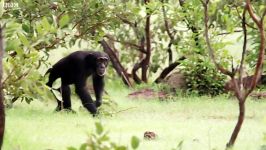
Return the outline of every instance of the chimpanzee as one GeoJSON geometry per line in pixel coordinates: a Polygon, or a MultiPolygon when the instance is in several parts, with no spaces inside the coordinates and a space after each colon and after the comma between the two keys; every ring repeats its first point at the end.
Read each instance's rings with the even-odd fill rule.
{"type": "Polygon", "coordinates": [[[75,91],[81,100],[84,107],[91,113],[95,115],[97,111],[97,107],[101,106],[102,100],[102,95],[104,88],[104,77],[109,60],[109,58],[107,54],[101,52],[91,51],[76,51],[65,57],[60,60],[50,68],[47,72],[49,75],[49,80],[46,85],[52,88],[52,84],[56,79],[61,78],[61,85],[60,90],[62,97],[62,101],[57,100],[58,104],[56,111],[59,111],[63,109],[71,110],[71,101],[70,97],[71,93],[69,85],[71,84],[75,84],[75,91]],[[96,100],[94,103],[91,97],[86,88],[86,79],[92,74],[93,82],[93,86],[95,93],[96,100]]]}

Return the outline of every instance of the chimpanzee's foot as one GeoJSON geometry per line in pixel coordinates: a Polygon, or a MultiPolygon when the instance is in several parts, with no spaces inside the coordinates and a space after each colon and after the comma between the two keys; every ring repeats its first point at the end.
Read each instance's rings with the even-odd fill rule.
{"type": "Polygon", "coordinates": [[[95,101],[94,103],[96,107],[97,108],[101,106],[102,105],[102,101],[95,101]]]}
{"type": "Polygon", "coordinates": [[[98,110],[97,109],[96,113],[91,113],[93,117],[99,117],[100,114],[98,110]]]}
{"type": "Polygon", "coordinates": [[[57,112],[61,111],[62,109],[62,107],[61,106],[57,106],[54,111],[57,112]]]}
{"type": "Polygon", "coordinates": [[[56,107],[55,112],[62,112],[60,111],[64,112],[76,114],[76,111],[75,111],[70,108],[66,108],[62,109],[61,107],[56,107]]]}
{"type": "Polygon", "coordinates": [[[77,112],[70,108],[65,108],[61,110],[68,113],[71,113],[76,114],[77,112]]]}
{"type": "Polygon", "coordinates": [[[93,115],[97,113],[97,109],[94,103],[87,103],[82,105],[93,115]]]}

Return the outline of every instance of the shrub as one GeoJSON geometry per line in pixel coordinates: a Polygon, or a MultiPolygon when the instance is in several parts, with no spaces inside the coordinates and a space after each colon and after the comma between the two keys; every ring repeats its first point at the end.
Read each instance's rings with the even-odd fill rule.
{"type": "Polygon", "coordinates": [[[181,70],[184,74],[186,79],[187,87],[188,91],[199,94],[200,95],[209,95],[214,96],[220,94],[224,91],[224,86],[226,78],[226,76],[220,73],[215,67],[208,59],[193,58],[191,59],[187,59],[182,62],[181,67],[182,65],[181,70]]]}
{"type": "Polygon", "coordinates": [[[120,145],[111,141],[109,136],[108,135],[108,131],[105,131],[101,123],[97,122],[95,123],[96,129],[96,133],[91,134],[88,139],[87,142],[81,145],[80,148],[70,147],[69,146],[68,150],[105,150],[128,150],[132,149],[134,150],[138,148],[139,144],[139,139],[136,137],[134,135],[131,139],[131,148],[128,148],[128,146],[120,145]]]}

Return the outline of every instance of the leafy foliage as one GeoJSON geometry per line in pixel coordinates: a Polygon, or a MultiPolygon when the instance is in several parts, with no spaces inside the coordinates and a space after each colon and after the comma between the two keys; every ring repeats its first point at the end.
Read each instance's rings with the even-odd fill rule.
{"type": "Polygon", "coordinates": [[[4,60],[4,70],[3,87],[4,87],[6,103],[10,104],[14,102],[19,99],[24,100],[29,103],[34,99],[38,99],[42,100],[43,96],[40,95],[45,95],[46,90],[45,89],[44,82],[40,73],[37,69],[40,68],[42,62],[46,63],[47,55],[41,52],[36,51],[34,47],[34,40],[30,39],[30,40],[25,36],[29,35],[23,30],[23,25],[17,23],[13,21],[9,21],[6,25],[5,33],[7,42],[6,50],[8,54],[4,60]],[[17,35],[12,33],[17,32],[17,35]]]}
{"type": "MultiPolygon", "coordinates": [[[[129,74],[135,64],[141,60],[145,55],[140,53],[139,47],[141,44],[141,39],[145,33],[145,22],[147,13],[151,13],[151,24],[150,28],[152,32],[151,38],[152,44],[152,49],[151,62],[149,65],[149,76],[156,74],[167,64],[166,61],[169,55],[167,51],[170,41],[172,44],[173,58],[178,58],[178,56],[190,56],[196,54],[202,54],[202,57],[207,57],[205,45],[202,32],[203,26],[203,9],[199,0],[186,1],[181,7],[180,1],[173,0],[157,1],[152,1],[146,5],[141,1],[126,1],[122,0],[112,1],[104,1],[87,0],[83,1],[75,0],[67,0],[49,1],[37,0],[30,2],[22,0],[10,1],[18,4],[18,7],[12,8],[4,8],[3,0],[0,8],[1,22],[6,25],[5,32],[6,49],[7,53],[4,63],[5,67],[4,87],[6,94],[6,101],[11,103],[18,99],[30,101],[34,99],[46,99],[44,95],[46,91],[44,85],[43,70],[49,67],[48,59],[51,50],[61,47],[72,49],[75,47],[91,49],[100,49],[98,41],[108,37],[108,42],[114,50],[119,60],[129,74]],[[169,29],[173,36],[173,40],[169,38],[164,20],[164,16],[162,12],[162,6],[165,6],[169,29]],[[85,42],[87,46],[82,46],[85,42]]],[[[239,18],[239,12],[242,8],[242,1],[214,1],[210,11],[210,28],[216,29],[212,33],[214,44],[219,47],[225,37],[218,34],[226,32],[231,35],[241,26],[241,22],[239,18]]],[[[249,52],[250,55],[246,59],[249,63],[251,68],[254,64],[253,59],[257,54],[253,51],[258,45],[257,31],[253,30],[249,30],[253,47],[249,52]]],[[[265,6],[263,2],[254,2],[254,7],[261,12],[265,6]]],[[[108,70],[110,76],[117,75],[111,67],[108,70]]],[[[254,26],[254,24],[249,23],[249,25],[254,26]]],[[[223,53],[220,57],[224,57],[223,53]]]]}
{"type": "Polygon", "coordinates": [[[218,72],[214,65],[207,59],[202,59],[196,58],[192,60],[185,60],[182,64],[183,67],[182,70],[186,78],[187,86],[189,91],[198,93],[200,95],[209,95],[214,96],[220,94],[224,91],[224,87],[226,76],[218,72]]]}
{"type": "MultiPolygon", "coordinates": [[[[266,150],[266,145],[265,143],[264,145],[263,143],[263,145],[260,147],[260,150],[266,150]]],[[[266,138],[266,133],[264,133],[263,139],[266,144],[266,138]]]]}
{"type": "Polygon", "coordinates": [[[122,145],[112,142],[109,136],[108,135],[108,131],[105,131],[103,126],[100,122],[96,122],[95,124],[96,128],[96,133],[89,135],[89,138],[87,142],[83,144],[78,148],[73,147],[69,147],[68,150],[88,150],[86,149],[93,150],[127,150],[131,149],[134,150],[138,148],[139,146],[140,141],[139,140],[136,136],[133,136],[131,139],[131,148],[130,148],[127,146],[122,145]]]}

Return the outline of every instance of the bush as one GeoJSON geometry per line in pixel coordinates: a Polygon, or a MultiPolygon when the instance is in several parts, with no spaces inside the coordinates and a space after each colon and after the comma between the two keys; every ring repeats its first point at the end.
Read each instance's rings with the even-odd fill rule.
{"type": "Polygon", "coordinates": [[[88,141],[80,146],[80,148],[69,147],[68,150],[88,150],[86,149],[93,150],[127,150],[132,149],[134,150],[138,148],[139,144],[139,140],[137,137],[133,136],[131,139],[131,148],[126,147],[128,146],[120,145],[111,141],[107,131],[105,131],[101,123],[97,122],[95,123],[96,129],[96,133],[89,135],[89,137],[88,141]]]}
{"type": "Polygon", "coordinates": [[[49,91],[48,88],[46,88],[44,79],[38,69],[40,67],[41,59],[39,54],[34,52],[32,53],[26,54],[22,53],[21,55],[17,54],[15,57],[7,56],[3,61],[4,69],[3,84],[3,88],[5,95],[5,102],[6,106],[10,106],[10,108],[15,101],[25,101],[28,103],[36,99],[41,100],[45,100],[47,99],[46,95],[47,95],[49,91]]]}
{"type": "Polygon", "coordinates": [[[206,59],[194,58],[191,59],[187,59],[182,62],[181,67],[182,65],[181,70],[184,74],[186,79],[187,87],[188,91],[191,92],[196,93],[200,95],[209,95],[214,96],[220,94],[224,92],[224,86],[226,78],[226,76],[222,74],[218,71],[210,60],[206,59]]]}

